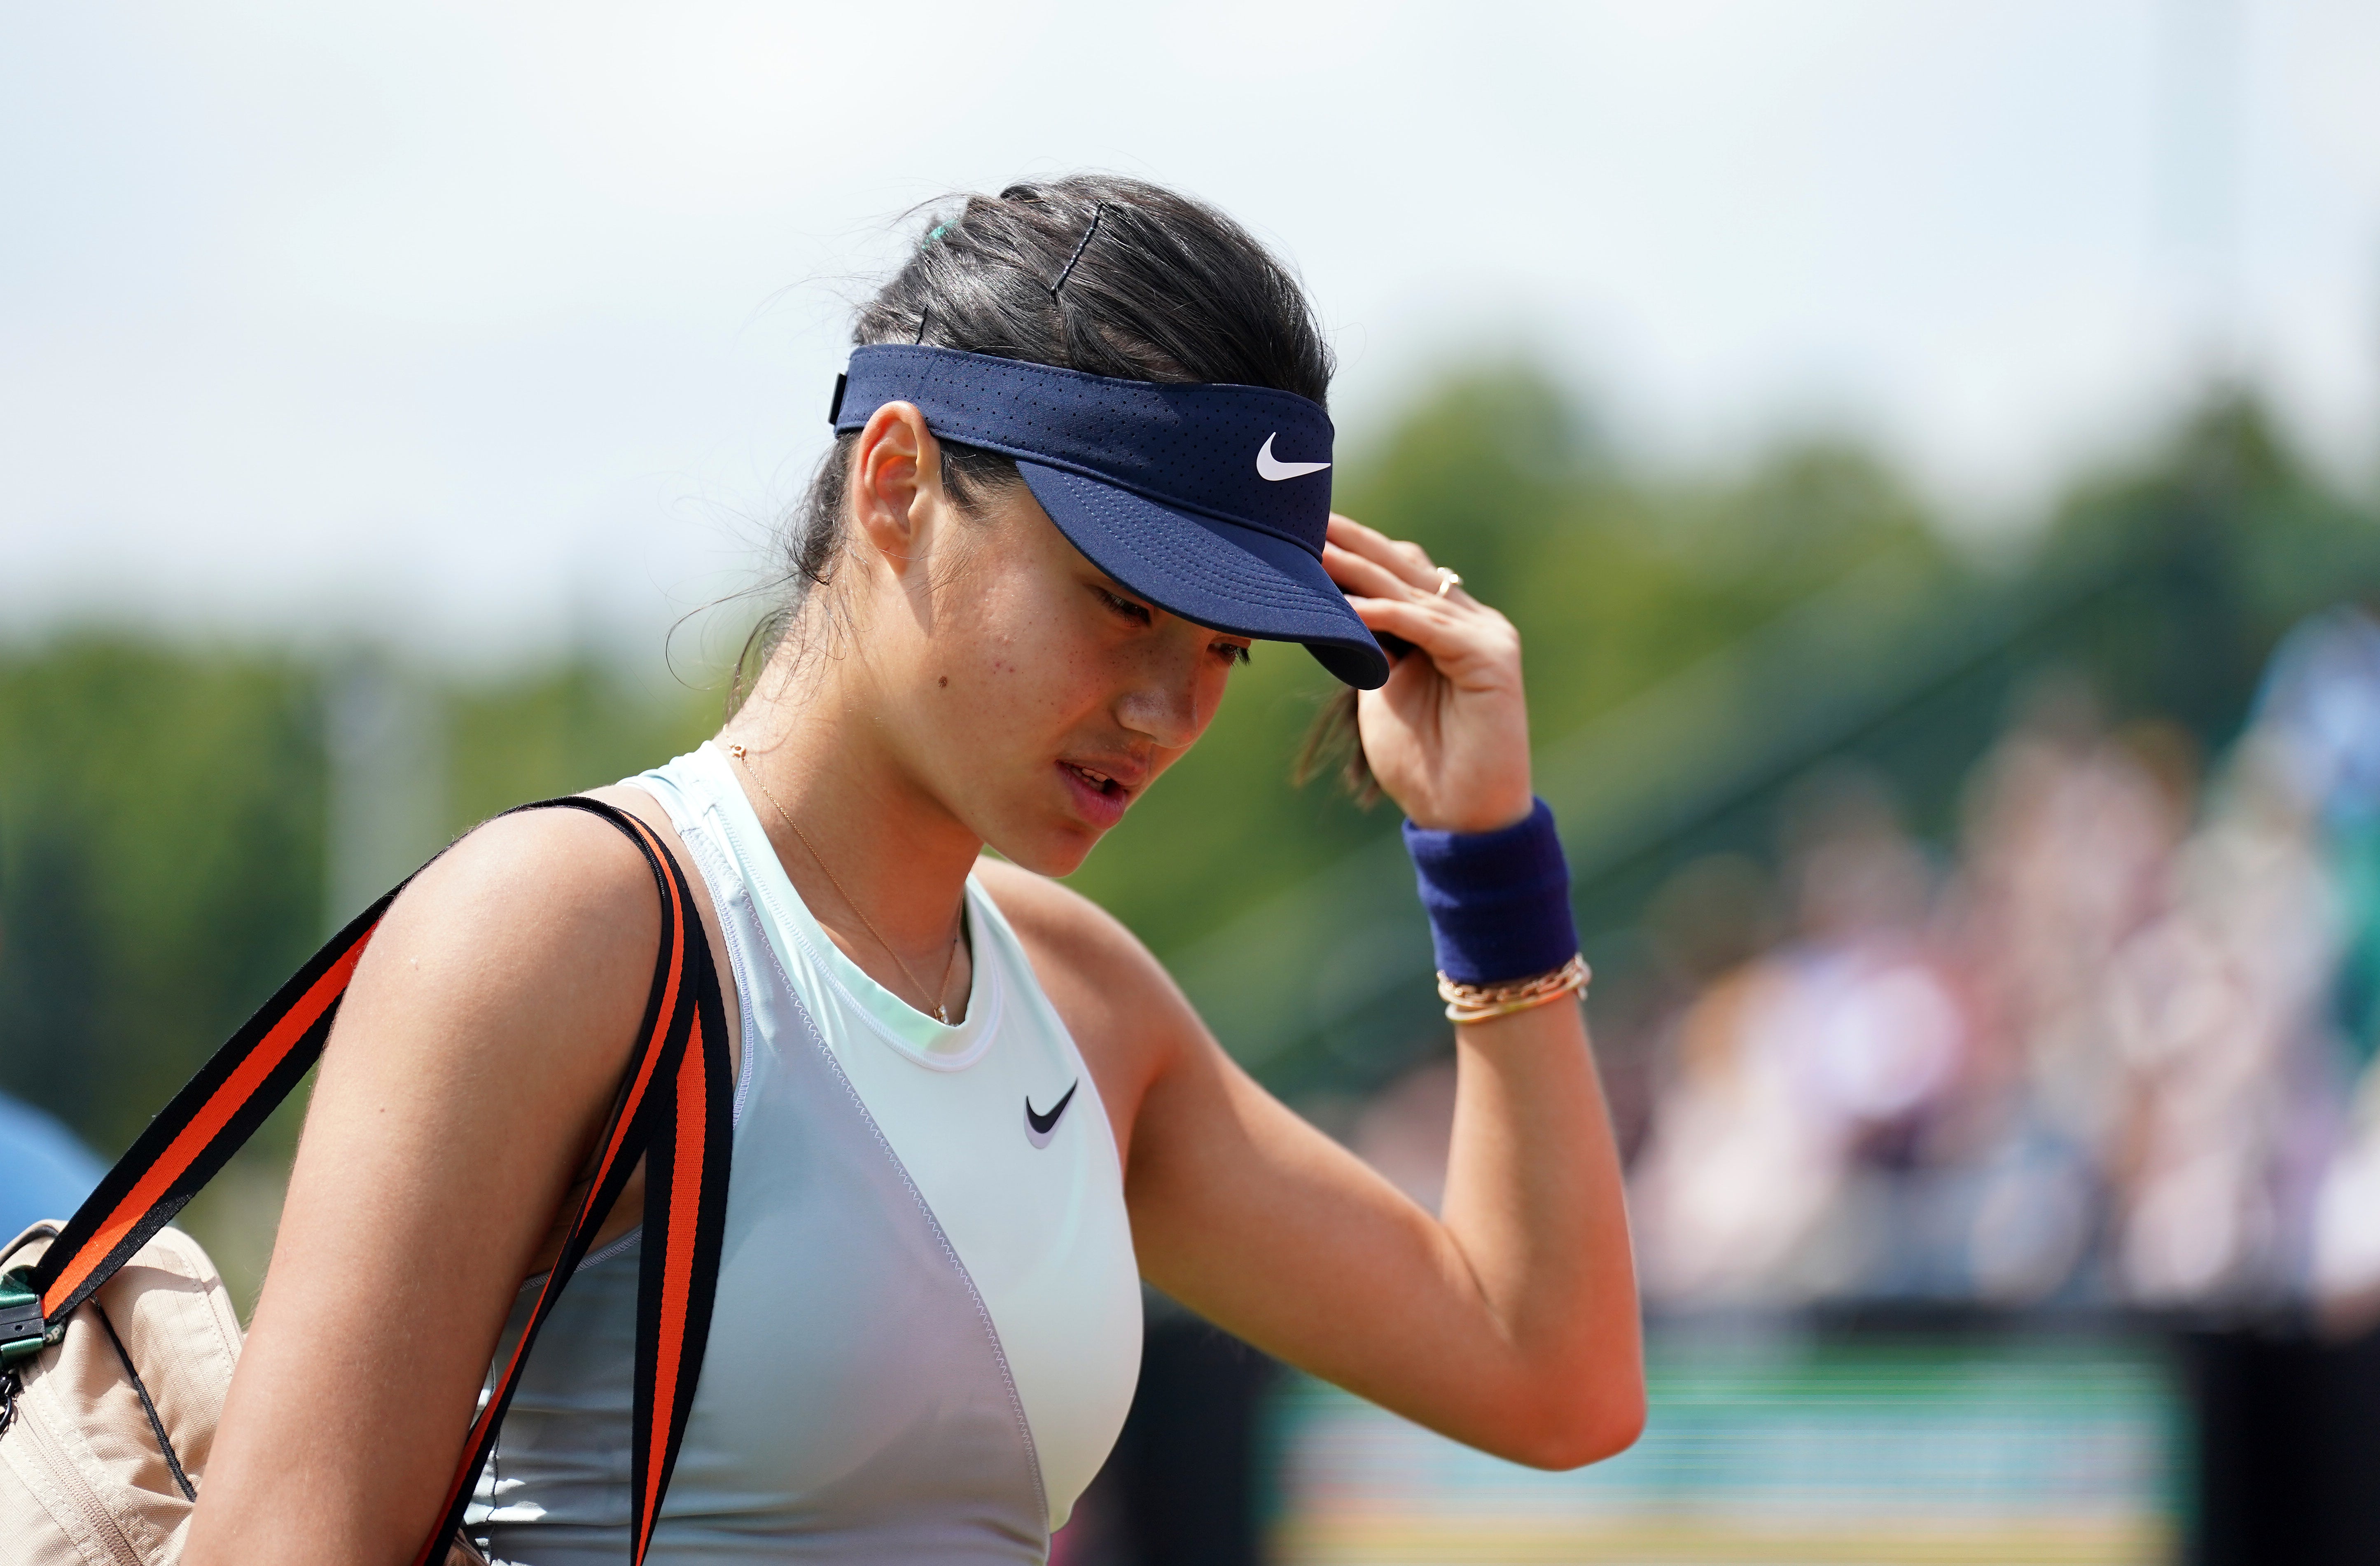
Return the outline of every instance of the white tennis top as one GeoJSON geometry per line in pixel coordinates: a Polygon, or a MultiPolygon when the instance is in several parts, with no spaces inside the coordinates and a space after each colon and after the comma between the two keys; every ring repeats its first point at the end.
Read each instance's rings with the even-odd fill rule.
{"type": "MultiPolygon", "coordinates": [[[[792,886],[723,752],[711,744],[631,780],[667,810],[718,910],[740,1009],[742,1043],[722,1267],[702,1377],[654,1545],[660,1560],[1038,1560],[1121,1429],[1138,1370],[1142,1309],[1116,1147],[1098,1089],[1006,921],[978,883],[966,889],[974,980],[964,1021],[949,1026],[916,1011],[869,978],[826,937],[792,886]]],[[[529,1566],[607,1566],[626,1558],[637,1235],[584,1261],[537,1342],[467,1524],[497,1560],[529,1566]]],[[[528,1286],[496,1356],[501,1365],[528,1314],[528,1286]]]]}

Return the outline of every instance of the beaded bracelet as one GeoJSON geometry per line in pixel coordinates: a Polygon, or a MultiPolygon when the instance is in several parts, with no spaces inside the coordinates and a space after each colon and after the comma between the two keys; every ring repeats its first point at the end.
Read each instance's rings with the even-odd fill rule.
{"type": "Polygon", "coordinates": [[[1541,1006],[1568,995],[1585,991],[1593,974],[1582,954],[1574,954],[1560,968],[1528,978],[1488,985],[1463,984],[1439,973],[1438,990],[1449,1019],[1458,1025],[1481,1022],[1541,1006]]]}

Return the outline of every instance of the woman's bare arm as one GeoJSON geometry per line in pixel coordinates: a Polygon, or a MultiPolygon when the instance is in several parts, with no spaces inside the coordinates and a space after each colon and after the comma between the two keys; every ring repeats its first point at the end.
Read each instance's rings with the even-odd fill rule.
{"type": "Polygon", "coordinates": [[[1565,1002],[1458,1030],[1458,1102],[1442,1216],[1433,1216],[1267,1093],[1224,1054],[1160,965],[1122,925],[1075,894],[1014,868],[988,862],[978,871],[1011,919],[1093,1071],[1126,1152],[1126,1191],[1142,1272],[1166,1293],[1265,1351],[1453,1438],[1519,1463],[1571,1468],[1624,1450],[1640,1431],[1645,1410],[1637,1305],[1617,1152],[1579,1007],[1565,1002]]]}
{"type": "MultiPolygon", "coordinates": [[[[476,832],[425,871],[392,907],[362,959],[328,1043],[310,1106],[270,1269],[209,1463],[186,1558],[190,1566],[409,1561],[443,1500],[498,1335],[522,1280],[540,1265],[555,1215],[611,1106],[641,1016],[659,934],[658,899],[646,862],[613,828],[574,811],[504,818],[476,832]]],[[[640,792],[606,791],[650,819],[660,814],[640,792]]],[[[633,1191],[610,1227],[634,1224],[633,1191]]]]}
{"type": "MultiPolygon", "coordinates": [[[[1144,1271],[1159,1287],[1264,1349],[1453,1437],[1522,1463],[1571,1467],[1624,1449],[1641,1429],[1644,1408],[1637,1302],[1616,1147],[1579,1006],[1567,1001],[1457,1028],[1457,1100],[1443,1213],[1434,1218],[1272,1099],[1227,1058],[1161,969],[1126,931],[1080,900],[1010,870],[991,878],[1028,912],[1045,982],[1088,1052],[1128,1151],[1127,1194],[1144,1271]]],[[[1384,686],[1359,698],[1364,754],[1383,788],[1420,826],[1463,834],[1506,829],[1532,811],[1528,729],[1518,633],[1415,547],[1334,515],[1323,562],[1366,625],[1408,645],[1384,686]]]]}

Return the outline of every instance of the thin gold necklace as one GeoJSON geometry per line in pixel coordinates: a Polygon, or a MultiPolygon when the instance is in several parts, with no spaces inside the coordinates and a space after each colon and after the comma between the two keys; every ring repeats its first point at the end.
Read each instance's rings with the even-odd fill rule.
{"type": "MultiPolygon", "coordinates": [[[[830,882],[877,943],[887,953],[918,992],[926,994],[926,988],[900,954],[880,933],[834,875],[830,866],[753,768],[745,746],[734,743],[727,747],[820,868],[830,882]]],[[[954,926],[950,950],[939,986],[929,994],[934,1016],[947,1026],[952,1020],[941,998],[947,990],[964,929],[963,920],[954,926]]]]}

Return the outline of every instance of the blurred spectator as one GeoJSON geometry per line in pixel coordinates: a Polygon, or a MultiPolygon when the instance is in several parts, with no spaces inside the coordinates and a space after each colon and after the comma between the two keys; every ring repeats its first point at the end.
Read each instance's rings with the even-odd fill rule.
{"type": "Polygon", "coordinates": [[[2120,1113],[2119,1067],[2107,1048],[2101,985],[2119,949],[2154,918],[2166,901],[2171,857],[2184,828],[2185,809],[2126,742],[2102,735],[2087,702],[2075,691],[2050,692],[1981,765],[1971,785],[1961,867],[1951,917],[1995,1061],[1995,1087],[2024,1096],[2052,1134],[2087,1147],[2104,1142],[2120,1113]]]}
{"type": "Polygon", "coordinates": [[[2309,816],[2252,734],[2207,820],[2176,856],[2171,904],[2120,950],[2104,979],[2112,1045],[2127,1081],[2127,1118],[2106,1153],[2122,1212],[2117,1270],[2123,1295],[2150,1305],[2270,1302],[2292,1293],[2302,1279],[2303,1225],[2318,1159],[2328,1148],[2336,1097],[2323,1073],[2327,993],[2338,953],[2338,919],[2309,816]]]}
{"type": "Polygon", "coordinates": [[[2380,1042],[2380,625],[2361,607],[2344,606],[2310,618],[2287,637],[2274,657],[2259,702],[2259,728],[2267,737],[2269,765],[2318,827],[2330,874],[2338,961],[2331,998],[2339,1070],[2359,1074],[2338,1155],[2322,1178],[2312,1216],[2310,1287],[2328,1324],[2342,1333],[2360,1331],[2380,1317],[2380,1070],[2374,1062],[2380,1042]]]}
{"type": "Polygon", "coordinates": [[[1977,1187],[1963,1242],[1970,1291],[1981,1299],[2022,1305],[2071,1287],[2098,1220],[2100,1152],[2123,1121],[2121,1072],[2108,1046],[2103,984],[2115,955],[2164,905],[2171,856],[2183,827],[2186,789],[2172,779],[2174,746],[2162,730],[2106,736],[2087,699],[2072,688],[2043,691],[2020,724],[1980,766],[1970,790],[1961,869],[1947,915],[1975,1009],[1979,1045],[1961,1119],[1977,1187]]]}
{"type": "Polygon", "coordinates": [[[1674,1305],[1780,1305],[1832,1297],[1958,1298],[2016,1305],[2058,1298],[2168,1306],[2263,1307],[2313,1296],[2345,1328],[2380,1317],[2380,625],[2356,608],[2312,618],[2277,651],[2252,723],[2199,808],[2196,752],[2180,730],[2151,722],[2107,732],[2079,688],[2046,686],[1973,774],[1956,866],[1938,879],[1876,783],[1843,771],[1811,783],[1788,810],[1783,876],[1792,916],[1786,938],[1730,962],[1709,962],[1698,946],[1736,947],[1745,921],[1730,913],[1706,941],[1687,928],[1715,904],[1709,887],[1755,871],[1706,861],[1682,871],[1647,914],[1653,944],[1689,985],[1664,1036],[1664,1064],[1632,1188],[1647,1295],[1674,1305]]]}
{"type": "Polygon", "coordinates": [[[1731,1304],[1782,1304],[1856,1287],[1900,1258],[1876,1242],[1888,1237],[1890,1190],[1865,1175],[1869,1165],[1905,1163],[1937,1098],[1961,1072],[1967,1024],[1925,934],[1932,872],[1872,782],[1845,773],[1816,783],[1797,814],[1788,870],[1797,933],[1790,942],[1720,977],[1687,1007],[1676,1026],[1674,1074],[1657,1103],[1655,1125],[1633,1182],[1645,1285],[1655,1298],[1731,1304]]]}
{"type": "Polygon", "coordinates": [[[2312,1288],[2325,1323],[2336,1336],[2351,1337],[2370,1329],[2380,1317],[2380,1072],[2367,1065],[2355,1099],[2355,1111],[2350,1141],[2327,1173],[2318,1196],[2313,1235],[2312,1288]]]}
{"type": "Polygon", "coordinates": [[[64,1125],[42,1111],[0,1094],[0,1244],[42,1220],[63,1220],[72,1215],[105,1170],[64,1125]]]}

